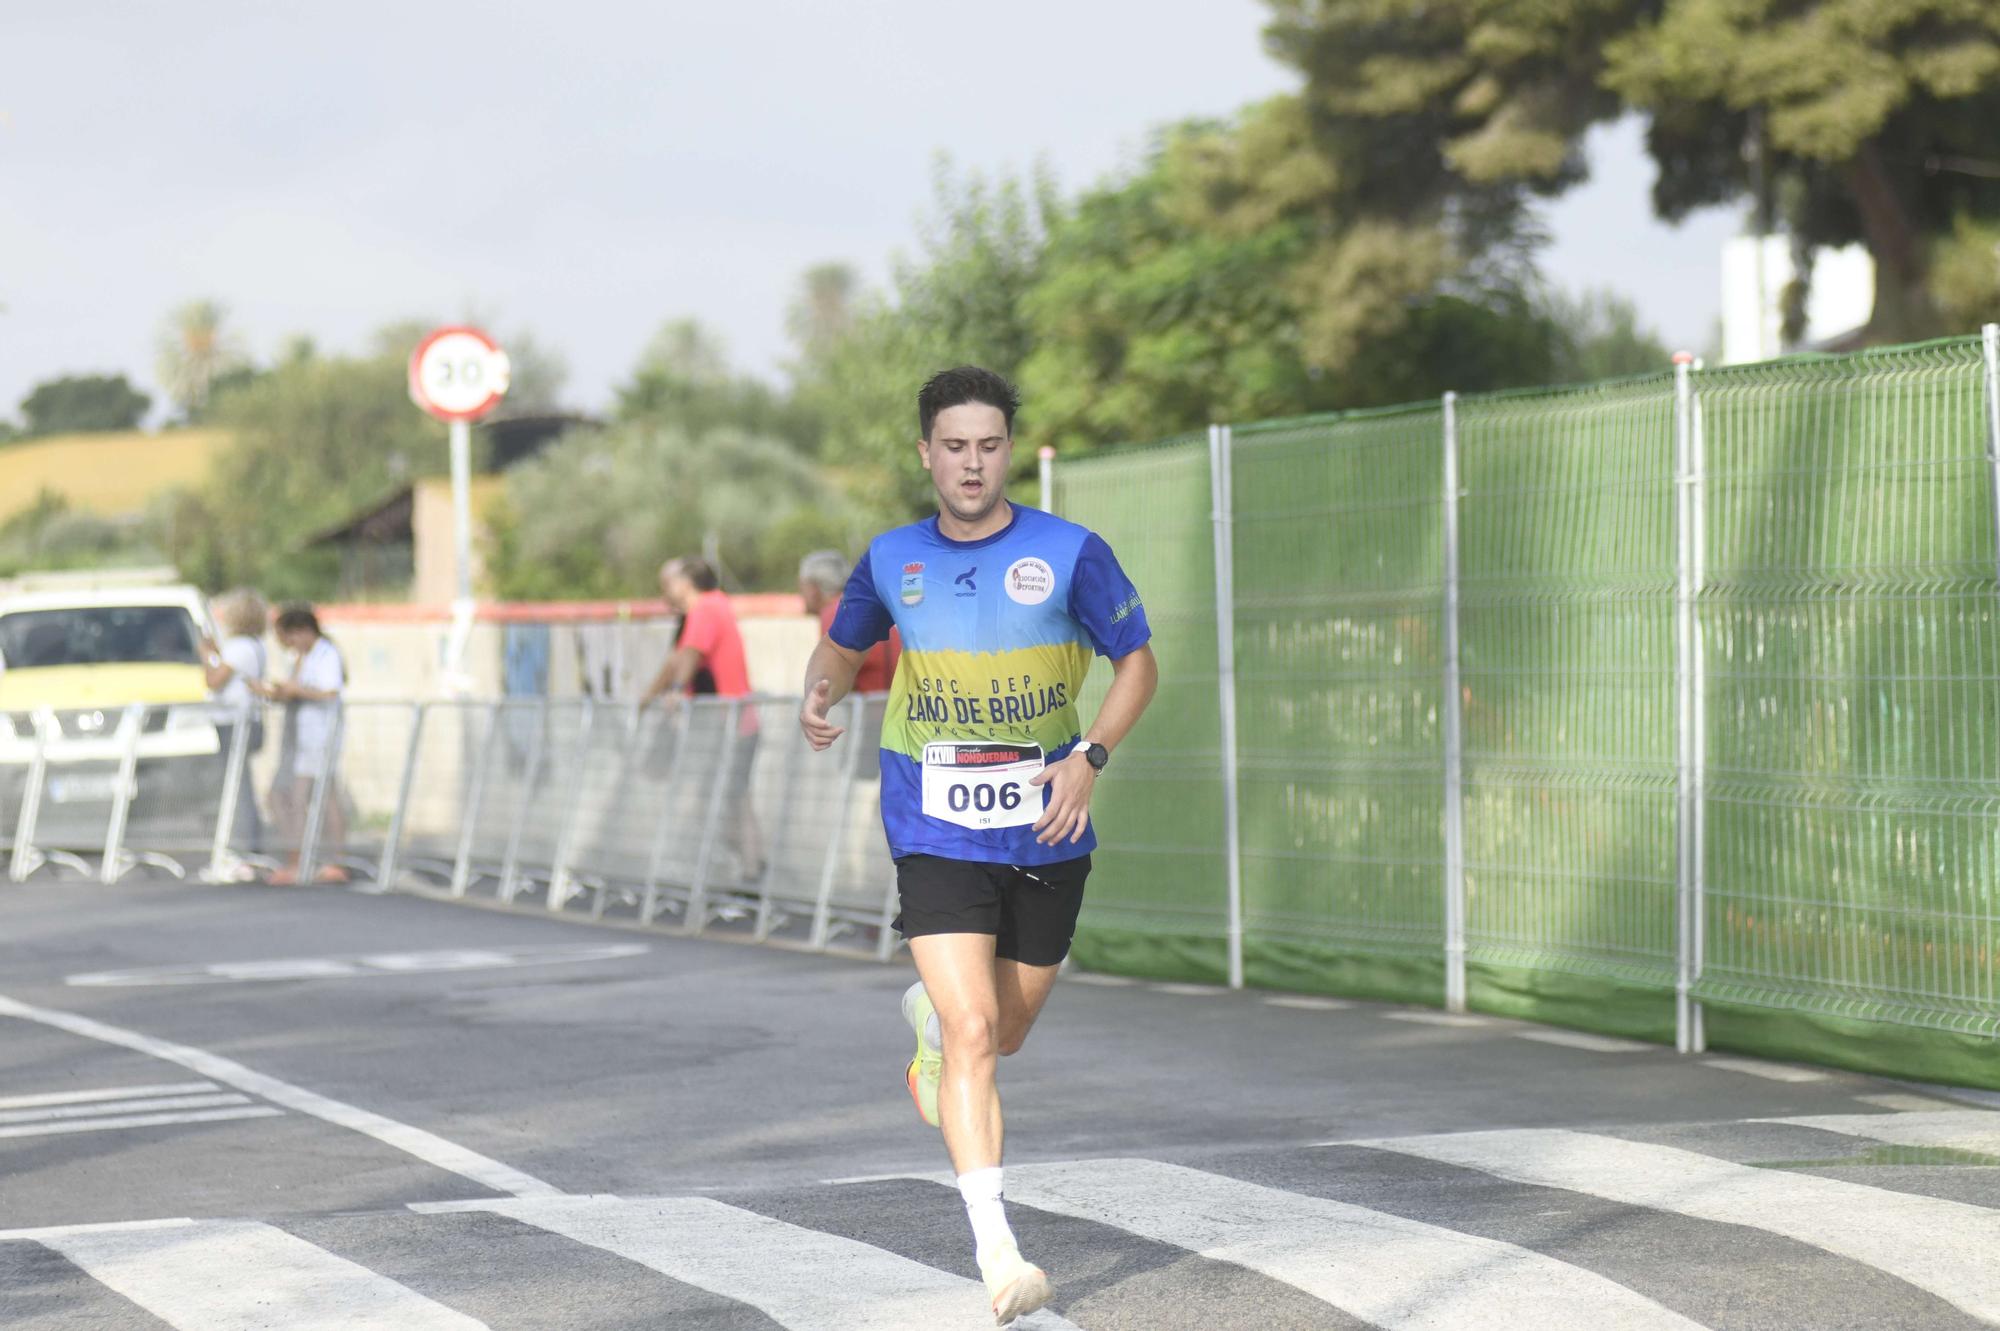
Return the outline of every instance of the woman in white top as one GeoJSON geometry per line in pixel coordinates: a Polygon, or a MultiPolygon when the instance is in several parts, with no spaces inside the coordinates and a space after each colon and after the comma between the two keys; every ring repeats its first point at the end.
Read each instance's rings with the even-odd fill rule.
{"type": "MultiPolygon", "coordinates": [[[[258,695],[268,673],[264,636],[269,620],[268,603],[253,589],[236,589],[214,599],[213,612],[225,636],[220,646],[206,639],[201,645],[207,684],[222,716],[219,723],[224,758],[230,754],[236,726],[248,725],[246,754],[256,754],[263,741],[262,705],[258,695]]],[[[258,808],[253,784],[246,775],[240,783],[229,844],[254,853],[262,850],[263,824],[258,808]]]]}
{"type": "MultiPolygon", "coordinates": [[[[333,849],[345,845],[345,811],[337,780],[339,704],[345,682],[343,662],[335,645],[321,633],[316,615],[308,605],[288,605],[276,619],[278,641],[296,656],[291,678],[266,684],[259,692],[286,704],[278,769],[271,797],[292,852],[290,866],[273,874],[268,881],[281,886],[297,882],[297,863],[316,783],[323,775],[329,784],[324,798],[319,845],[333,849]]],[[[315,882],[346,882],[347,870],[329,862],[319,869],[315,882]]]]}

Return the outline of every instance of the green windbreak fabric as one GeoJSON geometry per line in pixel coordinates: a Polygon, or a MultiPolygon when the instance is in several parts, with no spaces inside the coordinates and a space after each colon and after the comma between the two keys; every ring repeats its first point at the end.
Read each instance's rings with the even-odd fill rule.
{"type": "Polygon", "coordinates": [[[1435,1003],[1442,999],[1443,912],[1442,557],[1441,411],[1434,407],[1237,428],[1231,449],[1235,629],[1246,980],[1435,1003]]]}
{"type": "MultiPolygon", "coordinates": [[[[1225,979],[1227,909],[1209,444],[1202,436],[1057,466],[1054,508],[1060,515],[1091,528],[1107,541],[1141,592],[1160,668],[1161,686],[1139,729],[1119,748],[1113,767],[1097,785],[1092,810],[1100,844],[1075,945],[1076,960],[1085,966],[1174,979],[1225,979]]],[[[1109,666],[1099,660],[1086,683],[1080,706],[1085,717],[1093,715],[1110,680],[1109,666]]]]}

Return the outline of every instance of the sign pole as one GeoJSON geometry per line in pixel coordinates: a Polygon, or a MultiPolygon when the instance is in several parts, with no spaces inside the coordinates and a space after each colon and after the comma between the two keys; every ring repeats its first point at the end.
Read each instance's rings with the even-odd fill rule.
{"type": "Polygon", "coordinates": [[[448,422],[454,522],[455,585],[450,630],[443,666],[443,682],[447,693],[463,696],[471,684],[463,669],[475,615],[471,564],[470,423],[490,412],[508,389],[512,369],[504,352],[481,330],[464,326],[451,326],[429,333],[412,353],[408,377],[410,398],[425,411],[448,422]]]}

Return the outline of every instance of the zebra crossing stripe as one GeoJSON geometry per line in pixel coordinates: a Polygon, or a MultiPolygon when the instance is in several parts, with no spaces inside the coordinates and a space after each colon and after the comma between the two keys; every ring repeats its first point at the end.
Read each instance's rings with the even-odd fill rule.
{"type": "Polygon", "coordinates": [[[0,1111],[0,1124],[28,1123],[100,1117],[110,1114],[186,1109],[202,1109],[251,1103],[247,1097],[231,1092],[217,1092],[135,1099],[130,1100],[0,1111]]]}
{"type": "Polygon", "coordinates": [[[272,1107],[246,1104],[236,1107],[154,1113],[122,1114],[59,1121],[0,1126],[0,1138],[13,1138],[201,1123],[280,1116],[283,1111],[272,1107]]]}
{"type": "Polygon", "coordinates": [[[425,1298],[402,1285],[275,1228],[251,1221],[225,1220],[51,1230],[35,1236],[35,1241],[57,1252],[98,1281],[180,1331],[263,1331],[280,1326],[289,1331],[486,1331],[485,1324],[425,1298]]]}
{"type": "MultiPolygon", "coordinates": [[[[854,1327],[968,1327],[991,1319],[983,1285],[857,1241],[790,1224],[706,1198],[565,1197],[508,1199],[433,1207],[417,1203],[412,1210],[472,1210],[493,1212],[626,1258],[682,1282],[758,1308],[790,1331],[853,1331],[854,1327]]],[[[1079,1331],[1070,1322],[1046,1310],[1013,1323],[1024,1331],[1079,1331]]]]}
{"type": "Polygon", "coordinates": [[[1877,1268],[1989,1321],[2000,1320],[2000,1267],[1991,1258],[2000,1248],[2000,1211],[1813,1176],[1741,1165],[1685,1150],[1559,1129],[1523,1129],[1341,1142],[1475,1169],[1496,1177],[1774,1233],[1877,1268]]]}
{"type": "Polygon", "coordinates": [[[1443,1331],[1474,1326],[1533,1327],[1543,1331],[1697,1331],[1700,1325],[1613,1281],[1531,1250],[1332,1200],[1294,1193],[1143,1158],[1007,1166],[1005,1190],[1010,1201],[1103,1224],[1238,1265],[1292,1286],[1375,1325],[1400,1331],[1443,1331]]]}
{"type": "Polygon", "coordinates": [[[1755,1120],[1810,1128],[1898,1145],[1957,1149],[2000,1157],[2000,1113],[1983,1110],[1935,1110],[1886,1114],[1800,1116],[1755,1120]]]}
{"type": "Polygon", "coordinates": [[[196,1094],[217,1091],[221,1088],[214,1082],[199,1081],[195,1082],[31,1094],[0,1098],[0,1110],[14,1110],[97,1102],[127,1100],[161,1096],[196,1094]]]}

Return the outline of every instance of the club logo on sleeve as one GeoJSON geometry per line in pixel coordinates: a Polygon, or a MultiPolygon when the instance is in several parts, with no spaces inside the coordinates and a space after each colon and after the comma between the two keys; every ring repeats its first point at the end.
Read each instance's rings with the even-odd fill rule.
{"type": "Polygon", "coordinates": [[[1054,588],[1053,570],[1045,561],[1034,557],[1026,557],[1014,562],[1007,570],[1003,581],[1006,593],[1013,602],[1025,605],[1039,605],[1049,598],[1054,588]]]}
{"type": "Polygon", "coordinates": [[[911,562],[903,565],[900,593],[900,600],[907,606],[915,606],[923,600],[923,574],[924,564],[920,562],[911,562]]]}

